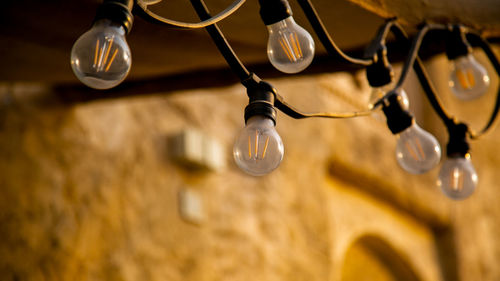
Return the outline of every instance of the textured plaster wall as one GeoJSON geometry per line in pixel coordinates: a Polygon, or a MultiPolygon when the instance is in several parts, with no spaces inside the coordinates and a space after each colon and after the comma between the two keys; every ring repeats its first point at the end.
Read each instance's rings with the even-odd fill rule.
{"type": "MultiPolygon", "coordinates": [[[[50,89],[39,85],[16,84],[2,86],[0,116],[0,274],[4,280],[340,280],[344,255],[355,240],[368,234],[380,237],[394,248],[401,260],[412,268],[421,280],[443,280],[440,248],[436,246],[435,229],[455,229],[458,254],[459,273],[463,280],[499,280],[500,270],[496,267],[500,249],[496,237],[500,215],[495,188],[498,177],[495,167],[500,159],[491,149],[498,145],[496,133],[473,146],[475,163],[480,163],[481,188],[468,202],[452,204],[433,187],[437,169],[424,176],[410,176],[396,166],[394,155],[395,138],[390,134],[384,123],[372,118],[349,120],[293,120],[279,113],[277,127],[285,144],[285,158],[279,169],[268,176],[255,178],[242,174],[232,162],[231,149],[236,135],[243,125],[243,110],[246,98],[241,86],[167,93],[149,96],[66,106],[51,98],[50,89]],[[169,159],[167,138],[187,127],[197,128],[218,140],[222,146],[228,167],[216,172],[193,172],[178,166],[169,159]],[[180,219],[178,212],[178,192],[185,189],[196,190],[203,202],[204,218],[198,225],[180,219]]],[[[338,110],[343,111],[363,109],[369,93],[363,74],[340,73],[271,81],[286,99],[306,111],[338,110]]],[[[410,88],[414,105],[418,105],[418,88],[410,88]]],[[[439,129],[430,116],[423,127],[439,129]]],[[[456,265],[452,255],[446,262],[456,265]]]]}

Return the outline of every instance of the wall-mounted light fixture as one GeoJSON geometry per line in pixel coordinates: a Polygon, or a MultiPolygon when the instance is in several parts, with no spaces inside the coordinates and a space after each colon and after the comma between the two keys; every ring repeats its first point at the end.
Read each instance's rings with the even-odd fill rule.
{"type": "MultiPolygon", "coordinates": [[[[389,19],[381,26],[372,42],[367,48],[365,58],[354,58],[343,52],[331,38],[310,0],[297,0],[319,39],[329,54],[337,59],[366,69],[367,78],[373,89],[368,111],[341,113],[303,113],[286,103],[274,87],[247,69],[237,56],[222,33],[217,24],[242,6],[245,0],[237,0],[216,16],[211,16],[203,0],[190,0],[201,21],[197,23],[186,23],[164,18],[147,9],[162,0],[104,0],[97,13],[92,29],[79,38],[72,49],[71,64],[76,75],[84,84],[97,89],[107,89],[115,86],[125,79],[131,65],[130,51],[124,37],[130,31],[132,24],[132,12],[152,22],[178,28],[205,28],[232,70],[247,89],[249,103],[245,110],[245,127],[236,142],[233,153],[237,166],[251,175],[264,175],[277,168],[283,158],[284,146],[275,128],[277,109],[295,119],[316,117],[340,119],[367,116],[381,108],[386,116],[389,130],[397,136],[396,158],[401,167],[412,174],[426,173],[440,162],[441,148],[436,139],[417,125],[409,110],[408,98],[402,86],[408,75],[410,68],[413,68],[432,107],[448,129],[449,141],[446,150],[447,159],[442,166],[437,182],[444,194],[453,199],[463,199],[472,194],[479,180],[470,160],[468,139],[477,139],[491,128],[500,110],[500,89],[497,95],[495,106],[487,123],[479,133],[472,132],[465,123],[457,121],[444,108],[418,56],[422,41],[427,34],[435,33],[446,40],[446,54],[453,63],[449,84],[453,92],[458,98],[469,100],[484,94],[489,87],[490,79],[484,68],[471,55],[472,46],[481,48],[499,75],[500,65],[488,43],[477,31],[458,24],[423,24],[414,38],[410,40],[396,19],[389,19]],[[394,74],[388,59],[388,50],[386,46],[386,38],[391,32],[396,40],[407,45],[409,50],[400,75],[394,86],[392,86],[394,74]]],[[[314,41],[309,33],[295,23],[287,0],[259,0],[261,18],[269,29],[268,56],[273,66],[284,73],[295,73],[304,69],[311,63],[314,53],[314,41]]]]}

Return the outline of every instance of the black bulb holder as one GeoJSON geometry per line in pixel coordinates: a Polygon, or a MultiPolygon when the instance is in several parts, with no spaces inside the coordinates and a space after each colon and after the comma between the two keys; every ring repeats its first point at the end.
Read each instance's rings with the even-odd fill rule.
{"type": "Polygon", "coordinates": [[[446,54],[448,59],[451,60],[455,59],[461,56],[464,56],[472,52],[472,48],[468,42],[465,35],[464,31],[462,26],[457,25],[453,25],[449,27],[449,32],[447,32],[446,45],[446,54]]]}
{"type": "Polygon", "coordinates": [[[380,87],[391,83],[394,76],[394,72],[392,67],[387,57],[387,50],[386,46],[382,45],[373,59],[373,63],[366,68],[367,79],[371,87],[380,87]]]}
{"type": "Polygon", "coordinates": [[[270,25],[276,23],[285,19],[293,15],[291,8],[287,0],[259,0],[260,8],[260,14],[263,21],[265,25],[270,25]]]}
{"type": "Polygon", "coordinates": [[[387,96],[383,102],[383,106],[382,109],[387,118],[387,123],[388,127],[393,134],[398,134],[400,133],[412,125],[414,121],[413,117],[408,111],[404,110],[401,104],[401,96],[394,91],[387,96]]]}
{"type": "Polygon", "coordinates": [[[276,126],[276,117],[277,113],[275,107],[274,109],[274,104],[276,96],[276,90],[268,83],[264,81],[259,81],[257,84],[247,87],[247,93],[249,97],[249,103],[246,107],[244,116],[246,124],[251,117],[259,115],[264,116],[272,120],[276,126]]]}
{"type": "Polygon", "coordinates": [[[98,8],[94,19],[94,23],[98,21],[103,19],[107,19],[124,27],[127,34],[129,33],[132,27],[133,21],[133,16],[132,12],[133,4],[133,0],[104,0],[102,4],[98,8]]]}
{"type": "Polygon", "coordinates": [[[449,135],[449,140],[446,149],[447,149],[446,153],[448,157],[458,157],[456,156],[465,157],[469,153],[470,147],[467,141],[467,136],[468,128],[466,124],[462,123],[457,123],[455,122],[447,126],[448,131],[449,135]]]}

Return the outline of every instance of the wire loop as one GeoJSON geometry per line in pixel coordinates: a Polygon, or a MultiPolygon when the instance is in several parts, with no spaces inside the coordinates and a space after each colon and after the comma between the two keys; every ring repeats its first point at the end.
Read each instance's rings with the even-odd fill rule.
{"type": "Polygon", "coordinates": [[[165,18],[156,14],[152,11],[148,9],[148,6],[156,4],[162,1],[154,1],[136,0],[136,6],[140,7],[141,16],[145,17],[148,20],[157,23],[164,24],[168,26],[173,27],[184,29],[192,29],[203,28],[215,24],[229,16],[240,8],[244,4],[246,0],[235,0],[232,4],[222,11],[216,15],[212,17],[203,20],[197,23],[189,23],[165,18]]]}

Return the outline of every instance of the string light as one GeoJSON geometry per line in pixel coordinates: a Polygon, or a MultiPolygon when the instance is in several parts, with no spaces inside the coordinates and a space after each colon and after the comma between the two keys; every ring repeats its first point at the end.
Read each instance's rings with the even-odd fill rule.
{"type": "Polygon", "coordinates": [[[292,11],[287,1],[281,0],[259,0],[261,8],[260,11],[261,18],[267,27],[269,33],[269,37],[267,47],[267,51],[268,57],[272,65],[277,69],[285,73],[296,73],[301,71],[308,67],[312,61],[314,56],[315,46],[312,36],[303,28],[297,24],[292,16],[292,11]]]}
{"type": "Polygon", "coordinates": [[[392,92],[383,105],[383,111],[387,118],[387,124],[392,133],[396,135],[398,139],[395,152],[398,163],[403,169],[412,174],[421,174],[426,172],[433,168],[439,163],[441,156],[441,149],[439,143],[432,135],[421,128],[417,125],[414,119],[408,111],[404,109],[401,103],[402,97],[395,92],[392,92]]]}
{"type": "Polygon", "coordinates": [[[244,171],[250,175],[259,176],[267,174],[277,168],[283,159],[284,149],[283,143],[275,128],[275,123],[271,118],[257,114],[249,119],[245,127],[240,134],[234,145],[233,154],[236,164],[244,171]]]}
{"type": "MultiPolygon", "coordinates": [[[[273,87],[248,70],[239,59],[217,26],[217,22],[229,16],[243,4],[244,0],[238,0],[213,18],[202,0],[190,0],[193,6],[202,21],[198,23],[182,23],[160,17],[147,9],[148,5],[156,4],[160,1],[137,0],[137,14],[151,21],[181,28],[205,28],[232,70],[247,89],[249,103],[245,110],[245,127],[235,143],[233,153],[237,166],[251,175],[264,175],[277,168],[283,158],[283,143],[275,129],[277,109],[295,119],[310,118],[314,117],[340,119],[371,115],[380,107],[384,112],[390,131],[398,137],[396,148],[396,158],[401,167],[410,173],[419,174],[427,172],[439,163],[441,156],[441,149],[437,140],[429,133],[419,127],[409,112],[408,98],[402,86],[408,75],[410,68],[413,68],[432,107],[448,129],[449,141],[445,151],[447,157],[441,168],[437,183],[445,195],[456,200],[467,198],[477,188],[478,176],[470,160],[468,139],[477,139],[491,128],[500,110],[500,90],[492,113],[486,125],[478,134],[470,131],[465,123],[460,123],[450,116],[441,102],[418,55],[423,39],[429,31],[440,33],[446,40],[446,54],[453,65],[449,85],[457,97],[466,100],[481,96],[489,87],[490,79],[484,68],[473,58],[471,45],[481,48],[499,75],[500,64],[487,41],[475,31],[459,25],[423,24],[412,42],[393,18],[382,25],[366,52],[365,58],[354,58],[344,53],[332,40],[310,0],[297,0],[322,44],[330,55],[340,60],[366,69],[368,81],[373,90],[367,111],[342,113],[304,113],[286,103],[273,87]],[[411,45],[397,83],[392,87],[394,74],[388,60],[385,39],[389,33],[394,34],[396,40],[411,45]]],[[[76,42],[72,52],[72,66],[78,78],[88,86],[103,89],[115,86],[124,79],[130,68],[130,53],[124,37],[131,27],[133,0],[105,0],[98,11],[93,28],[76,42]]],[[[269,30],[268,55],[272,64],[278,69],[287,73],[294,73],[303,70],[311,63],[314,52],[314,42],[309,33],[295,23],[287,0],[259,0],[261,17],[269,30]]]]}
{"type": "Polygon", "coordinates": [[[478,98],[487,92],[490,82],[489,76],[485,68],[474,58],[470,44],[466,40],[465,35],[461,27],[455,26],[447,36],[447,48],[446,53],[450,63],[450,71],[449,86],[453,94],[458,98],[464,100],[470,100],[478,98]]]}
{"type": "Polygon", "coordinates": [[[105,1],[100,7],[95,18],[92,28],[81,36],[74,44],[71,53],[71,64],[73,71],[79,80],[86,85],[92,88],[99,89],[108,89],[116,86],[122,82],[126,77],[130,70],[132,61],[130,49],[126,41],[125,36],[130,29],[132,25],[131,3],[127,6],[121,3],[112,1],[105,1]]]}

